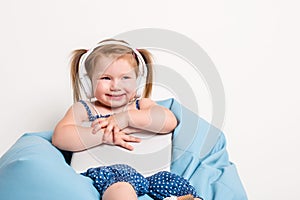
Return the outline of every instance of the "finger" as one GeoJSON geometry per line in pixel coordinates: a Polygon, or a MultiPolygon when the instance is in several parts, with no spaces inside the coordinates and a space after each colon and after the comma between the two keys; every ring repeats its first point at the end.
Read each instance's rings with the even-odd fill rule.
{"type": "Polygon", "coordinates": [[[95,119],[92,123],[91,125],[92,127],[100,123],[101,122],[100,119],[95,119]]]}
{"type": "Polygon", "coordinates": [[[128,138],[127,135],[126,135],[122,132],[117,132],[119,133],[114,133],[114,140],[115,138],[114,144],[129,150],[131,151],[135,148],[127,142],[126,143],[126,139],[124,138],[128,138]]]}
{"type": "Polygon", "coordinates": [[[98,124],[99,124],[103,127],[105,127],[108,123],[106,119],[103,119],[99,118],[95,120],[94,120],[91,125],[92,127],[98,124]]]}
{"type": "Polygon", "coordinates": [[[109,124],[110,123],[106,120],[104,121],[100,121],[99,124],[101,128],[107,127],[109,124]]]}
{"type": "Polygon", "coordinates": [[[103,140],[102,138],[103,143],[109,144],[113,144],[113,138],[111,137],[113,137],[111,133],[106,134],[108,133],[104,133],[103,136],[103,140]]]}
{"type": "Polygon", "coordinates": [[[108,125],[105,129],[105,133],[107,134],[111,134],[113,129],[113,126],[112,125],[108,125]]]}
{"type": "Polygon", "coordinates": [[[123,140],[122,139],[119,143],[119,147],[120,146],[131,151],[134,150],[134,147],[128,143],[123,140]]]}
{"type": "Polygon", "coordinates": [[[101,126],[98,124],[97,124],[93,127],[92,132],[94,134],[96,134],[100,129],[101,131],[101,126]]]}
{"type": "Polygon", "coordinates": [[[112,132],[115,134],[120,134],[118,135],[123,134],[125,133],[120,132],[120,129],[116,126],[114,126],[112,132]]]}
{"type": "Polygon", "coordinates": [[[125,141],[128,142],[134,142],[138,143],[142,141],[141,140],[140,138],[129,135],[125,135],[121,138],[125,141]]]}
{"type": "Polygon", "coordinates": [[[112,134],[113,140],[113,141],[115,144],[118,137],[119,139],[119,135],[122,134],[119,130],[119,128],[118,127],[114,127],[114,129],[112,131],[113,136],[112,134]]]}
{"type": "Polygon", "coordinates": [[[91,127],[93,127],[100,122],[98,122],[98,119],[97,119],[95,120],[91,123],[91,127]]]}

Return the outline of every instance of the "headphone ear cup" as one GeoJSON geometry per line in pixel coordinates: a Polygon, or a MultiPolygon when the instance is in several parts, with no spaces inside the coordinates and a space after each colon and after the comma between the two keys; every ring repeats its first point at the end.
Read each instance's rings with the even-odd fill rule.
{"type": "Polygon", "coordinates": [[[93,91],[91,81],[88,75],[86,74],[84,75],[80,78],[83,89],[85,94],[88,99],[91,99],[94,95],[93,96],[93,91]]]}
{"type": "Polygon", "coordinates": [[[142,97],[146,84],[146,78],[147,80],[146,76],[139,76],[137,80],[137,85],[136,94],[136,98],[138,98],[142,97]]]}

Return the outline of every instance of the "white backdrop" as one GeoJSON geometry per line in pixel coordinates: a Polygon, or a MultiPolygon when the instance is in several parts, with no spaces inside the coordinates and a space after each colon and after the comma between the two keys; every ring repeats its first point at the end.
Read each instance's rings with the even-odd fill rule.
{"type": "MultiPolygon", "coordinates": [[[[61,1],[56,0],[48,1],[33,0],[25,1],[18,0],[8,1],[1,0],[0,7],[1,40],[0,55],[0,87],[1,91],[0,116],[0,156],[24,133],[48,130],[52,130],[72,102],[68,63],[71,50],[82,47],[87,48],[102,39],[122,32],[140,28],[152,27],[172,30],[183,34],[197,42],[208,54],[215,64],[223,82],[226,98],[226,120],[222,129],[227,137],[229,157],[238,167],[239,174],[250,199],[261,200],[274,199],[300,200],[300,193],[298,188],[300,163],[295,153],[300,152],[299,122],[300,118],[299,70],[300,34],[300,3],[295,0],[280,1],[276,0],[254,0],[250,1],[238,0],[201,1],[197,0],[187,1],[165,1],[155,0],[142,3],[138,0],[126,1],[69,0],[61,1]]],[[[202,117],[209,118],[209,111],[204,109],[202,117]]]]}

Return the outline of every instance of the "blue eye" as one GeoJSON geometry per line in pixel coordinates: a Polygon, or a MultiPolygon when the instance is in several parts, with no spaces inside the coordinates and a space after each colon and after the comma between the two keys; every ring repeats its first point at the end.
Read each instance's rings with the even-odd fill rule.
{"type": "Polygon", "coordinates": [[[110,80],[110,77],[101,77],[98,79],[103,80],[110,80]]]}

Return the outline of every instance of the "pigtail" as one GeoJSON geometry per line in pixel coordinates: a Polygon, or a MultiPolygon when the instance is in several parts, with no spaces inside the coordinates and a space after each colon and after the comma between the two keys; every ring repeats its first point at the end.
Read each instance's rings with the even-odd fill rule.
{"type": "Polygon", "coordinates": [[[150,97],[152,92],[153,78],[153,59],[151,54],[148,50],[144,49],[138,49],[139,52],[142,56],[146,64],[147,69],[148,71],[146,79],[146,83],[145,88],[143,92],[142,97],[146,98],[150,97]]]}
{"type": "Polygon", "coordinates": [[[73,95],[73,101],[76,102],[80,100],[81,98],[81,91],[80,93],[81,84],[78,73],[79,69],[79,64],[81,56],[87,52],[87,50],[83,49],[77,49],[79,50],[74,50],[71,55],[70,68],[71,68],[70,73],[72,85],[73,95]]]}

